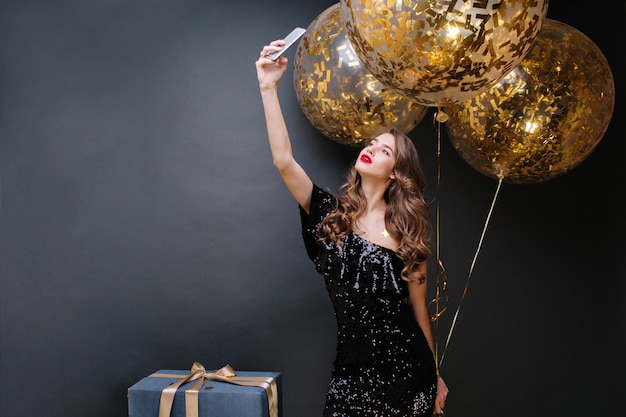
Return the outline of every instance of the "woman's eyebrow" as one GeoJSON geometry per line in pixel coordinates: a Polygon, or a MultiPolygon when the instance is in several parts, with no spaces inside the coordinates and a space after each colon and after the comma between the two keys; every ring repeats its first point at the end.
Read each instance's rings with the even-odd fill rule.
{"type": "Polygon", "coordinates": [[[383,146],[391,151],[391,153],[394,153],[394,149],[390,146],[386,144],[383,144],[383,146]]]}
{"type": "MultiPolygon", "coordinates": [[[[392,154],[393,152],[394,154],[394,150],[390,145],[384,144],[382,146],[390,150],[392,154]]],[[[378,139],[377,138],[373,138],[369,140],[368,144],[377,143],[378,143],[378,139]]]]}

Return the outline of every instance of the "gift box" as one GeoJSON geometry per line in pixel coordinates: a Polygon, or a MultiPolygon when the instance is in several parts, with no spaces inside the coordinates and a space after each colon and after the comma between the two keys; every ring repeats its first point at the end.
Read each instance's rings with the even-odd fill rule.
{"type": "Polygon", "coordinates": [[[206,371],[202,365],[196,362],[190,370],[160,370],[140,380],[128,389],[128,407],[129,417],[282,417],[281,372],[236,371],[227,365],[219,370],[206,371]]]}

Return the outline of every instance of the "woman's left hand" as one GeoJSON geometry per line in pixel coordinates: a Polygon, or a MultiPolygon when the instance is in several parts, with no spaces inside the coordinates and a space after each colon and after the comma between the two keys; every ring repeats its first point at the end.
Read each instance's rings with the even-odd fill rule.
{"type": "Polygon", "coordinates": [[[442,377],[438,375],[437,378],[437,391],[434,410],[434,415],[445,415],[443,410],[445,406],[445,402],[449,391],[442,377]]]}

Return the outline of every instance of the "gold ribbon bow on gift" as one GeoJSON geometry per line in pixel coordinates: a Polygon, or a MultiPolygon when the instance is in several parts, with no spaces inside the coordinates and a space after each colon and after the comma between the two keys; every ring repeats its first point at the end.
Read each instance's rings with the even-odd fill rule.
{"type": "Polygon", "coordinates": [[[203,365],[195,361],[192,366],[190,374],[182,377],[178,374],[153,373],[150,377],[159,377],[182,378],[162,390],[160,401],[158,417],[170,417],[171,410],[174,402],[175,394],[179,387],[189,382],[196,381],[191,387],[185,390],[185,397],[186,417],[199,417],[198,406],[198,393],[207,380],[218,381],[237,385],[261,387],[265,389],[268,399],[269,417],[278,417],[278,391],[276,381],[270,377],[254,377],[248,376],[238,377],[233,368],[227,365],[220,369],[207,372],[203,365]]]}

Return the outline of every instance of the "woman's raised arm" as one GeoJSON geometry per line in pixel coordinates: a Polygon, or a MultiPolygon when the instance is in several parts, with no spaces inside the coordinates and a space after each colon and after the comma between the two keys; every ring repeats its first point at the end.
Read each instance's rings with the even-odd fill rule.
{"type": "Polygon", "coordinates": [[[291,142],[282,111],[278,95],[278,85],[287,68],[288,60],[284,55],[273,61],[267,58],[267,54],[280,49],[284,44],[284,40],[276,40],[265,46],[261,52],[259,58],[256,62],[256,69],[263,106],[270,148],[274,164],[287,187],[297,202],[301,206],[308,212],[310,198],[312,190],[312,181],[308,175],[293,156],[291,142]]]}

